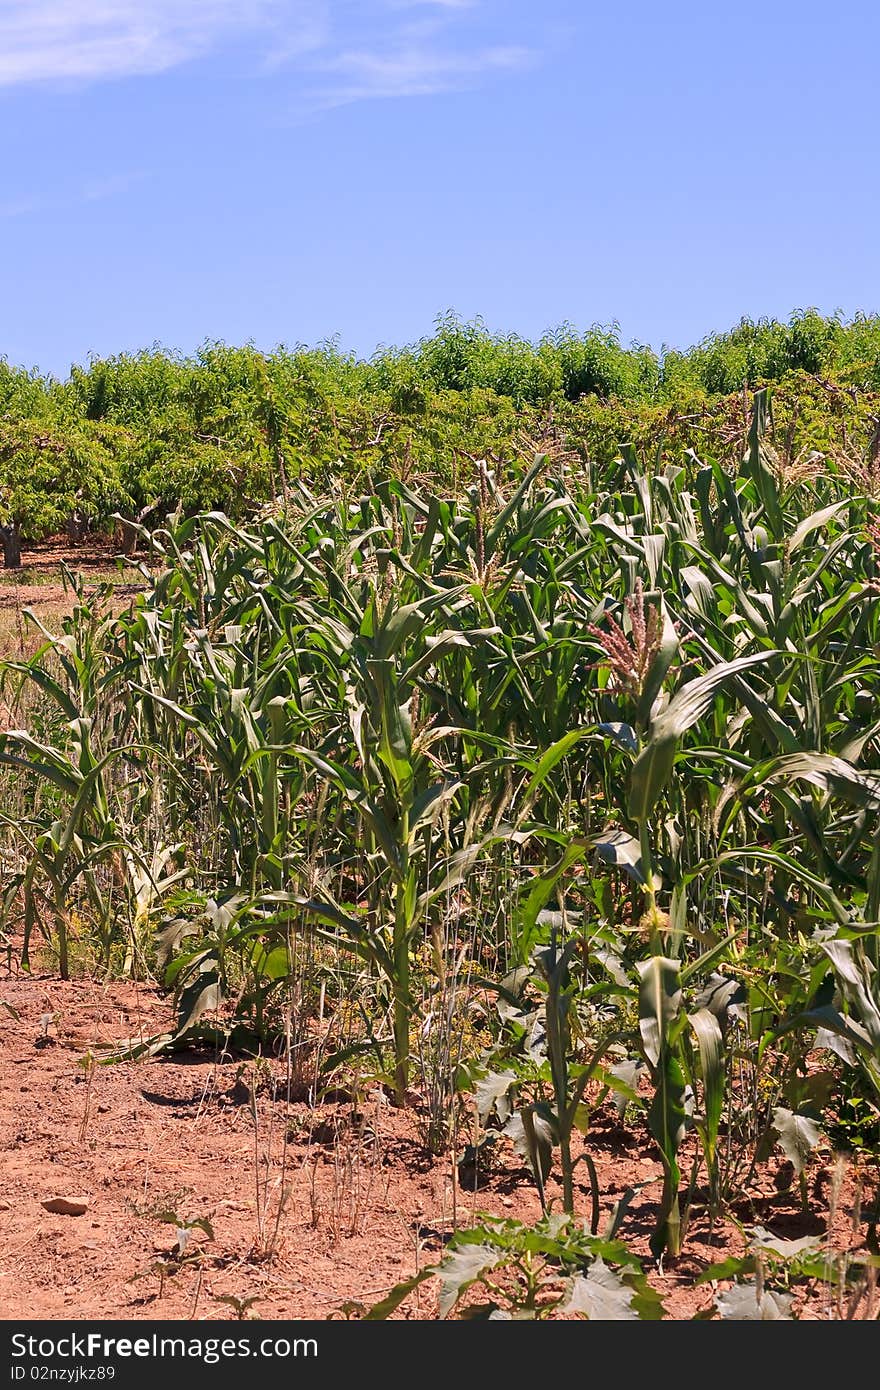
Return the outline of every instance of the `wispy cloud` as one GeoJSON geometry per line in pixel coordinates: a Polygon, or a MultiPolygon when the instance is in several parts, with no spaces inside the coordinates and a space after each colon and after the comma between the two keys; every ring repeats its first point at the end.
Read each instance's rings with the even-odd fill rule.
{"type": "Polygon", "coordinates": [[[302,80],[297,94],[299,105],[306,110],[322,110],[363,100],[427,96],[465,89],[495,75],[524,68],[536,58],[534,50],[511,35],[503,0],[366,0],[358,5],[335,0],[333,41],[310,54],[301,65],[302,80]]]}
{"type": "Polygon", "coordinates": [[[27,194],[15,199],[0,200],[0,221],[40,214],[52,213],[57,214],[87,203],[102,202],[120,197],[149,176],[145,170],[133,170],[105,176],[76,185],[64,191],[51,193],[27,194]]]}
{"type": "Polygon", "coordinates": [[[313,112],[368,98],[410,97],[459,90],[489,75],[522,68],[531,60],[530,50],[509,35],[502,0],[0,0],[0,87],[39,82],[85,83],[160,74],[236,43],[274,73],[288,73],[296,106],[313,112]]]}
{"type": "Polygon", "coordinates": [[[292,51],[295,38],[300,51],[315,46],[324,36],[320,21],[323,5],[308,0],[161,0],[0,0],[0,86],[47,80],[94,80],[160,73],[209,52],[224,40],[241,34],[266,35],[283,25],[286,43],[292,51]]]}
{"type": "Polygon", "coordinates": [[[0,87],[37,82],[85,83],[159,74],[206,56],[234,42],[243,45],[274,73],[288,71],[298,106],[315,111],[373,97],[424,96],[470,86],[484,76],[519,69],[530,61],[530,51],[507,34],[505,7],[496,0],[0,0],[0,87]]]}
{"type": "Polygon", "coordinates": [[[320,65],[322,71],[334,80],[318,85],[313,94],[318,105],[326,108],[368,98],[383,98],[430,95],[471,85],[477,77],[493,72],[509,71],[527,66],[533,56],[527,48],[513,45],[488,47],[465,53],[439,50],[432,45],[406,42],[392,51],[346,50],[320,65]]]}
{"type": "Polygon", "coordinates": [[[385,6],[390,9],[400,10],[433,7],[437,9],[467,9],[474,8],[480,0],[384,0],[385,6]]]}
{"type": "Polygon", "coordinates": [[[148,176],[145,170],[131,170],[121,173],[111,174],[91,180],[82,185],[77,194],[77,200],[85,202],[103,201],[120,197],[136,185],[142,183],[148,176]]]}

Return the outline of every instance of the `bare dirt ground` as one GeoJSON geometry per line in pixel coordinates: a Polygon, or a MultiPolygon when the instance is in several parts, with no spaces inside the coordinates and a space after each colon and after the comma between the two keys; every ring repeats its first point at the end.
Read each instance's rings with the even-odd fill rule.
{"type": "Polygon", "coordinates": [[[64,537],[53,537],[22,550],[22,568],[10,570],[0,568],[0,659],[14,660],[31,656],[42,643],[42,636],[23,610],[28,609],[51,631],[57,631],[63,618],[71,609],[71,591],[63,585],[63,566],[85,581],[86,591],[101,582],[108,581],[113,584],[113,604],[115,612],[124,608],[144,585],[143,577],[132,562],[121,569],[117,566],[118,547],[102,537],[91,537],[80,546],[74,546],[64,537]]]}
{"type": "MultiPolygon", "coordinates": [[[[395,1110],[376,1088],[358,1101],[287,1101],[282,1065],[194,1053],[158,1060],[89,1066],[89,1059],[123,1040],[153,1035],[169,1025],[169,1004],[150,986],[18,975],[14,966],[0,971],[0,1304],[4,1318],[228,1319],[237,1300],[255,1299],[248,1312],[259,1319],[328,1318],[348,1303],[372,1304],[400,1280],[438,1259],[455,1224],[466,1228],[480,1211],[532,1220],[541,1214],[533,1183],[514,1152],[504,1148],[476,1193],[455,1183],[452,1156],[432,1157],[420,1142],[417,1112],[395,1110]],[[208,1221],[212,1236],[196,1225],[179,1259],[174,1222],[208,1221]],[[58,1197],[85,1209],[79,1215],[50,1212],[43,1204],[58,1197]]],[[[682,1258],[660,1272],[646,1256],[661,1170],[647,1136],[620,1129],[611,1110],[600,1115],[590,1137],[606,1214],[630,1184],[644,1184],[620,1232],[645,1263],[671,1317],[686,1320],[712,1305],[713,1289],[692,1282],[706,1265],[745,1248],[742,1232],[729,1222],[710,1230],[704,1218],[693,1219],[682,1258]]],[[[779,1164],[765,1166],[745,1217],[786,1238],[825,1231],[831,1156],[827,1148],[811,1176],[811,1209],[805,1213],[779,1164]]],[[[399,1315],[414,1318],[437,1316],[433,1282],[413,1293],[399,1315]]],[[[836,1247],[858,1247],[861,1237],[844,1200],[831,1238],[836,1247]]],[[[800,1307],[807,1317],[829,1316],[819,1296],[800,1307]]],[[[580,1189],[581,1211],[588,1211],[588,1193],[580,1189]]]]}
{"type": "Polygon", "coordinates": [[[38,582],[40,576],[58,570],[63,563],[73,570],[85,571],[112,567],[120,549],[108,535],[90,535],[79,545],[74,544],[62,533],[35,543],[25,544],[22,549],[22,564],[19,570],[2,570],[0,574],[7,578],[17,574],[26,576],[26,582],[38,582]]]}

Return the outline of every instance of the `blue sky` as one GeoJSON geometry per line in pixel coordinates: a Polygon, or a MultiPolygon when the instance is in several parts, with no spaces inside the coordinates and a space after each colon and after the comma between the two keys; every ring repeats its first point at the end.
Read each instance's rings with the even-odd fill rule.
{"type": "Polygon", "coordinates": [[[73,361],[153,344],[189,352],[205,340],[313,343],[332,336],[360,354],[419,338],[446,309],[531,338],[566,320],[580,328],[618,320],[624,340],[684,346],[747,315],[783,315],[807,305],[845,313],[880,310],[880,195],[876,65],[880,42],[880,12],[872,0],[766,0],[729,6],[678,0],[610,6],[585,0],[162,0],[0,0],[0,115],[4,152],[0,185],[0,352],[11,362],[64,375],[73,361]]]}

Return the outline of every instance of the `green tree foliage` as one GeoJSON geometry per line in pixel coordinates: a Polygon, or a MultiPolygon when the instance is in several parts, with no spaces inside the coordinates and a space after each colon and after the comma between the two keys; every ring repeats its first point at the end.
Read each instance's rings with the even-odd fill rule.
{"type": "Polygon", "coordinates": [[[92,427],[88,422],[60,422],[32,416],[14,418],[0,418],[0,533],[7,567],[20,565],[20,542],[22,534],[35,539],[58,530],[74,519],[81,525],[106,517],[125,497],[117,452],[126,445],[124,431],[92,427]]]}
{"type": "Polygon", "coordinates": [[[786,322],[748,319],[684,352],[623,345],[616,325],[579,332],[568,323],[534,343],[514,335],[492,335],[483,323],[442,316],[432,335],[404,348],[382,348],[369,360],[358,360],[331,341],[313,349],[280,346],[270,353],[209,341],[191,358],[156,349],[93,360],[60,382],[0,363],[0,502],[5,535],[14,548],[78,517],[82,523],[110,526],[115,513],[154,524],[172,514],[217,509],[240,521],[300,479],[322,490],[336,480],[353,487],[377,472],[456,488],[476,458],[486,458],[499,475],[518,470],[538,446],[562,454],[590,477],[612,466],[622,443],[630,442],[661,464],[686,446],[731,463],[741,453],[749,407],[744,392],[776,382],[770,440],[786,468],[817,454],[876,464],[880,381],[880,318],[863,315],[848,321],[806,309],[786,322]]]}

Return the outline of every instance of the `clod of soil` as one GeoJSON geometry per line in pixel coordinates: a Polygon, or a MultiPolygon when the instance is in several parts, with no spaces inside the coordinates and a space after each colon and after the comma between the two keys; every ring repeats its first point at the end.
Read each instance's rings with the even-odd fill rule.
{"type": "Polygon", "coordinates": [[[88,1202],[80,1200],[73,1200],[62,1197],[56,1197],[41,1201],[41,1206],[50,1213],[78,1217],[84,1215],[88,1209],[88,1202]]]}

